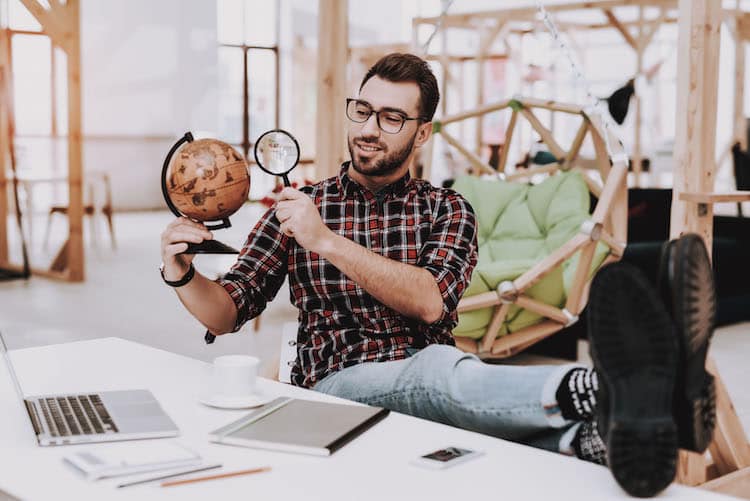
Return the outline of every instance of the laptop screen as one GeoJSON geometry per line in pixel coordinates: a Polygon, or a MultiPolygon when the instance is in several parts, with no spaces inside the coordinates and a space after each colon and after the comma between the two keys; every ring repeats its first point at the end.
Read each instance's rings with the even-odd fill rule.
{"type": "Polygon", "coordinates": [[[2,355],[9,372],[12,381],[19,398],[23,402],[24,400],[24,395],[21,388],[9,355],[7,346],[4,339],[1,330],[0,333],[0,351],[2,351],[2,355]]]}

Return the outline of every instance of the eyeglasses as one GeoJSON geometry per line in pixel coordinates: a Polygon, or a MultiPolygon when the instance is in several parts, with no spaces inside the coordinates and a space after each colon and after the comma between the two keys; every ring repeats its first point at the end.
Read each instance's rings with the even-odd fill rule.
{"type": "Polygon", "coordinates": [[[408,117],[401,112],[390,108],[384,108],[378,111],[374,110],[370,104],[365,101],[350,98],[346,100],[347,104],[346,111],[347,117],[352,121],[356,123],[364,123],[370,118],[372,114],[376,114],[376,121],[379,128],[384,132],[391,134],[396,134],[401,131],[406,121],[411,120],[423,120],[422,117],[408,117]]]}

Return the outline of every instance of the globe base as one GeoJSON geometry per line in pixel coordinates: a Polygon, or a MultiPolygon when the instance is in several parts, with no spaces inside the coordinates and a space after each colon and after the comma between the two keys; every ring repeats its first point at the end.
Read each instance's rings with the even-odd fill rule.
{"type": "Polygon", "coordinates": [[[239,254],[239,251],[231,247],[216,240],[205,240],[198,244],[192,243],[188,243],[188,249],[180,254],[239,254]]]}

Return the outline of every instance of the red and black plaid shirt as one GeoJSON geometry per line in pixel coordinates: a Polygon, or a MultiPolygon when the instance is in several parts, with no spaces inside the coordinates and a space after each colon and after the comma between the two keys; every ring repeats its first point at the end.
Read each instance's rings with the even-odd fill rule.
{"type": "Polygon", "coordinates": [[[288,273],[290,285],[290,300],[299,310],[299,325],[297,337],[298,356],[292,369],[292,383],[309,388],[333,371],[364,362],[399,360],[407,357],[407,348],[420,348],[430,344],[455,344],[451,332],[457,322],[456,307],[469,281],[477,257],[476,226],[473,210],[463,197],[450,190],[434,187],[426,181],[413,179],[407,174],[375,195],[352,180],[347,173],[349,162],[343,165],[339,175],[301,189],[311,196],[328,228],[376,253],[394,260],[424,268],[433,274],[443,298],[443,316],[430,325],[407,317],[384,305],[322,257],[306,250],[282,233],[273,208],[267,211],[251,232],[236,262],[224,278],[219,280],[236,303],[238,314],[235,332],[248,320],[258,315],[274,297],[288,273]]]}

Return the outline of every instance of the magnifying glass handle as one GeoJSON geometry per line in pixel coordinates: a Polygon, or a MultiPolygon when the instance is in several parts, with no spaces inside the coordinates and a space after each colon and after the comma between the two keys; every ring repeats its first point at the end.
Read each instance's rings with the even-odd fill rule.
{"type": "Polygon", "coordinates": [[[291,185],[289,180],[287,176],[287,174],[283,174],[282,176],[285,187],[290,187],[291,185]]]}

